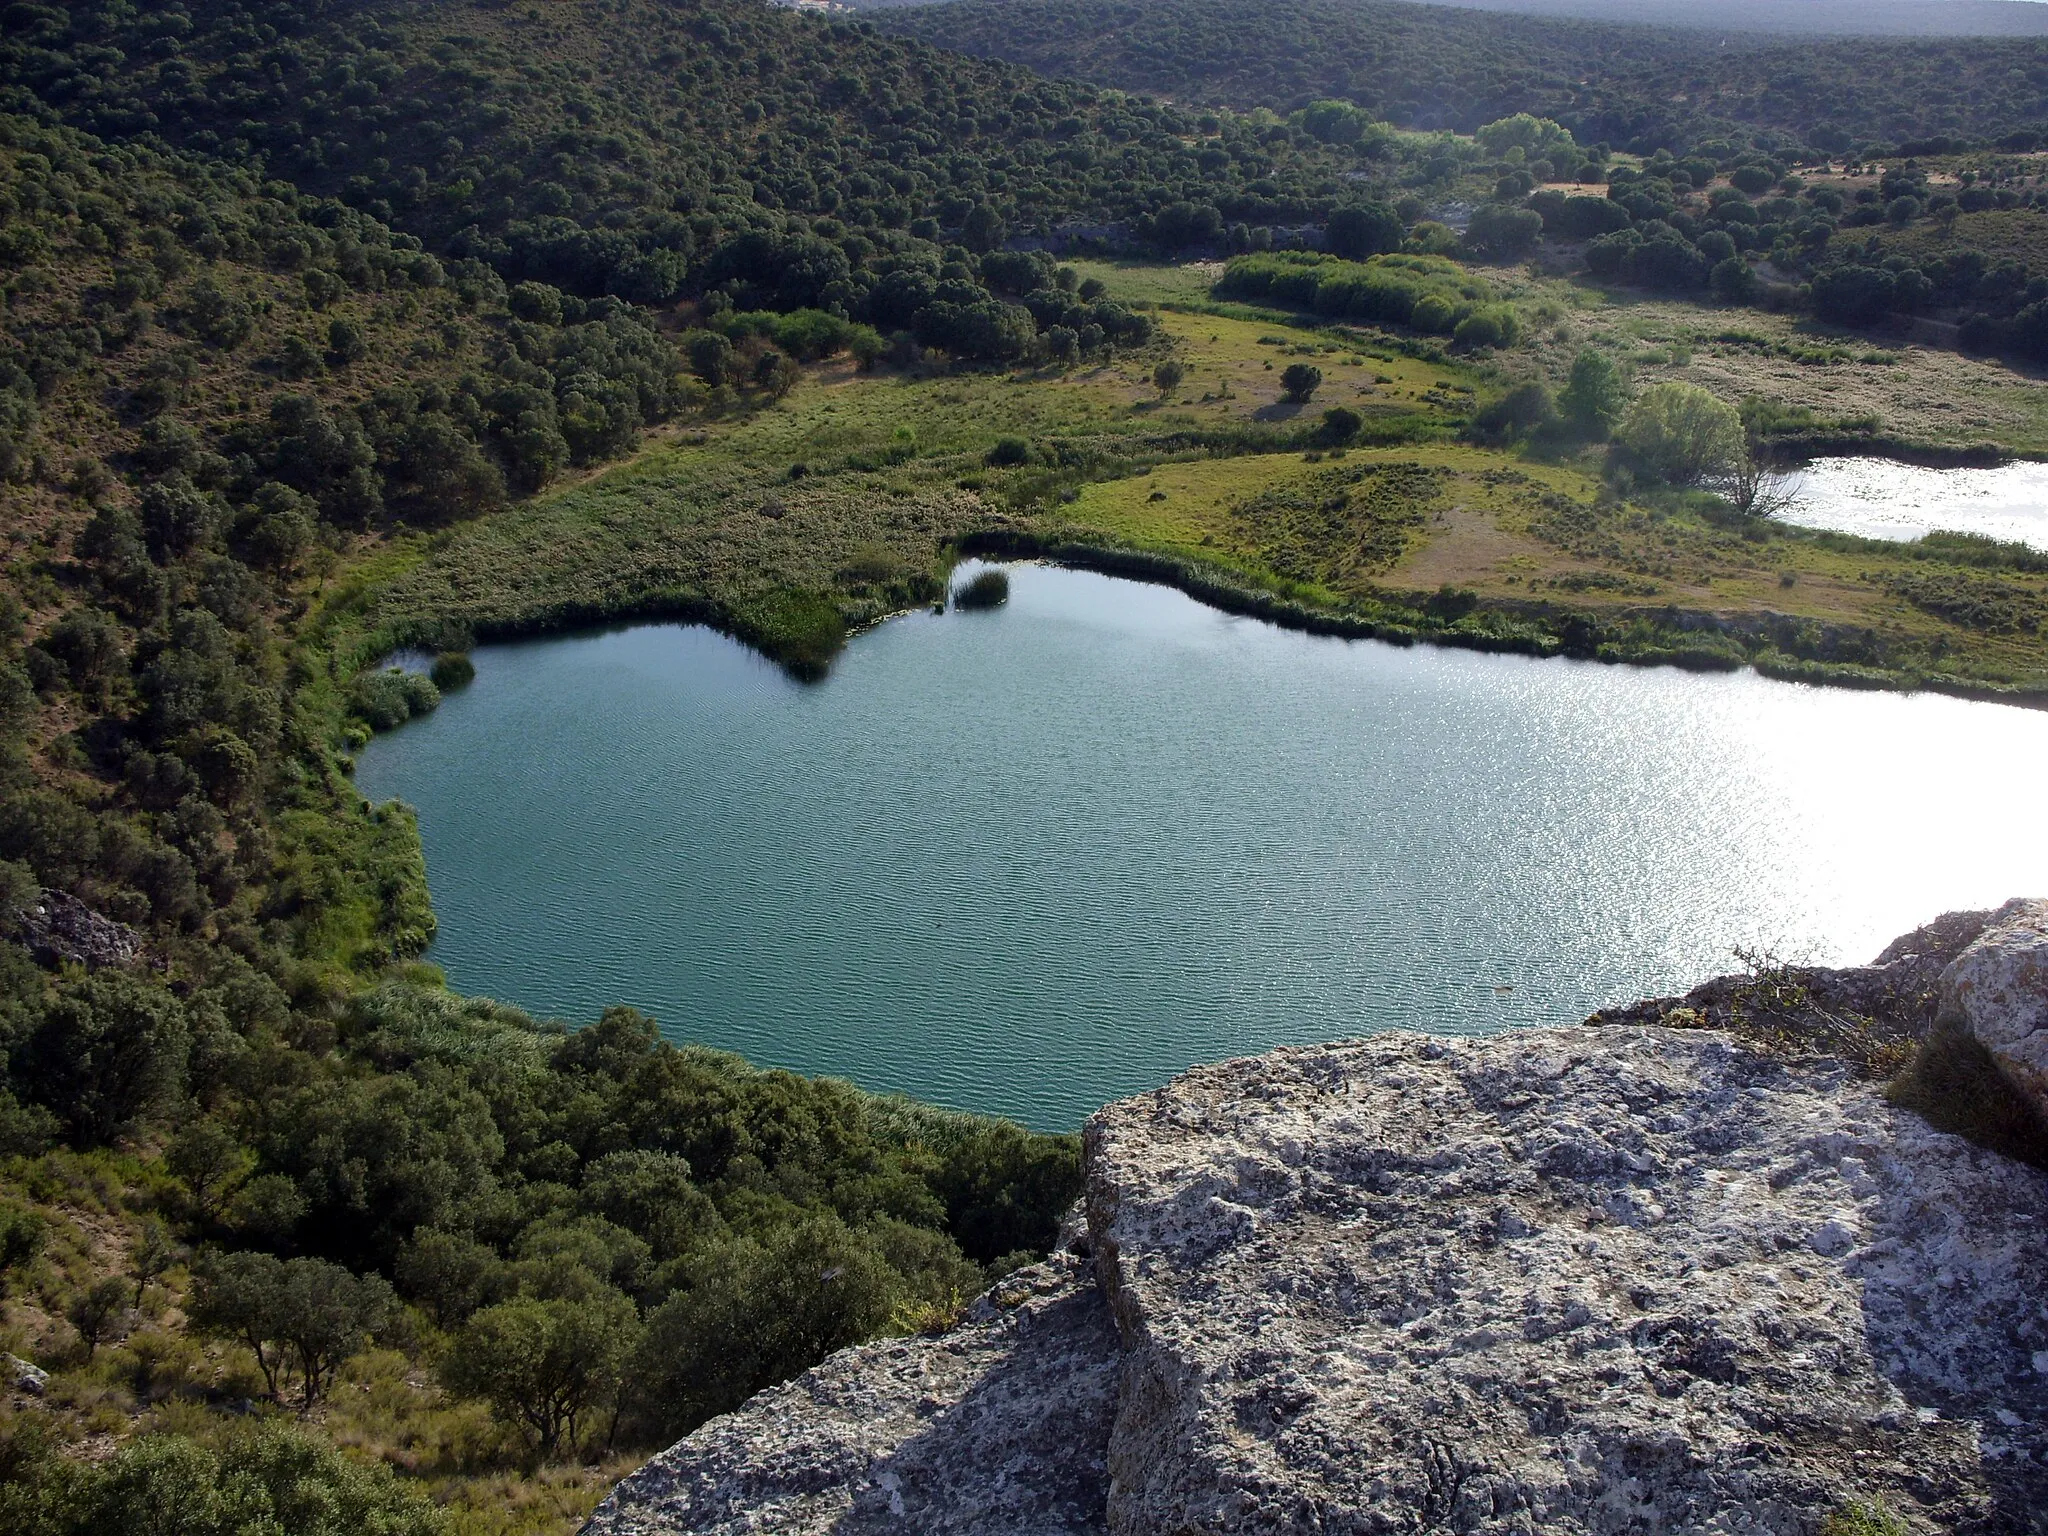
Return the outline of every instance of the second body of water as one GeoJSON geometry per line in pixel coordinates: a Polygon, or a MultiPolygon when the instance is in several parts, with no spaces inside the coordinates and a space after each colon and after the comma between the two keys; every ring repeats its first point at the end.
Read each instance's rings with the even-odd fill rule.
{"type": "Polygon", "coordinates": [[[2048,715],[1987,704],[1310,637],[1215,613],[1168,589],[1026,565],[1001,611],[905,616],[856,639],[823,684],[804,686],[738,644],[702,628],[662,625],[480,648],[475,684],[361,754],[362,789],[418,807],[441,934],[431,953],[456,987],[580,1021],[619,1001],[644,1007],[670,1032],[781,1065],[1064,1129],[1105,1100],[1158,1084],[1192,1062],[1390,1027],[1469,1033],[1573,1020],[1599,1005],[1682,988],[1734,966],[1738,946],[1805,960],[1855,962],[1939,911],[2048,890],[2048,715]]]}

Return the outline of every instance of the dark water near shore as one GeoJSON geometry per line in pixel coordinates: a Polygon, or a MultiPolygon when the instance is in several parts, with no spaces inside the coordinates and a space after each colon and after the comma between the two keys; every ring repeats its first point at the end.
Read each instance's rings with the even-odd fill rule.
{"type": "Polygon", "coordinates": [[[1170,590],[1027,565],[1002,611],[899,618],[855,640],[824,684],[805,686],[706,629],[655,626],[481,648],[474,685],[361,753],[363,790],[418,806],[442,935],[430,953],[456,987],[580,1021],[616,1001],[646,1008],[671,1032],[777,1064],[1064,1129],[1104,1100],[1157,1084],[1191,1062],[1395,1026],[1465,1034],[1574,1019],[1602,1004],[1681,988],[1733,966],[1736,946],[1768,947],[1786,958],[1855,962],[1938,911],[2048,889],[2048,715],[1976,702],[1819,690],[1767,681],[1318,639],[1215,613],[1170,590]]]}

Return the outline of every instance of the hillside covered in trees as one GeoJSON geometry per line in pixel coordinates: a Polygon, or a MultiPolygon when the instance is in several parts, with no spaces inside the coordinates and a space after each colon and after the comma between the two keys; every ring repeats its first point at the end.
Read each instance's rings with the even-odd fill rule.
{"type": "Polygon", "coordinates": [[[1022,64],[1043,72],[1202,105],[1295,111],[1322,97],[1347,101],[1405,128],[1471,130],[1519,111],[1557,120],[1581,139],[1647,154],[1662,147],[1680,153],[1720,137],[1753,138],[1760,148],[1832,152],[1940,138],[2032,148],[2048,135],[2048,39],[1785,39],[1756,34],[1701,33],[1554,17],[1515,16],[1390,0],[1278,0],[1254,6],[1212,0],[958,0],[876,13],[884,27],[950,48],[1022,64]]]}

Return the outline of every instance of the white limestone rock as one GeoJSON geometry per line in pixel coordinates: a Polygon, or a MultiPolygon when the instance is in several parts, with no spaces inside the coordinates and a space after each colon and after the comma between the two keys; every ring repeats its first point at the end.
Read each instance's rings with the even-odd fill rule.
{"type": "Polygon", "coordinates": [[[1880,1500],[1920,1530],[2029,1531],[2048,1501],[2048,1383],[2033,1357],[2048,1347],[2048,1176],[1931,1130],[1829,1061],[1773,1059],[1712,1031],[1620,1027],[1529,1032],[1477,1043],[1400,1034],[1197,1068],[1159,1091],[1105,1108],[1088,1126],[1089,1221],[1127,1353],[1110,1452],[1112,1532],[1510,1533],[1763,1532],[1810,1536],[1826,1513],[1852,1499],[1880,1500]]]}
{"type": "Polygon", "coordinates": [[[1985,1047],[2005,1075],[2044,1118],[2048,1120],[2048,900],[2028,899],[2011,901],[1995,913],[1979,937],[1947,966],[1940,981],[1944,1015],[1958,1022],[1985,1047]]]}
{"type": "Polygon", "coordinates": [[[917,1533],[921,1536],[1095,1536],[1104,1530],[1105,1460],[1117,1369],[1116,1336],[1086,1260],[1065,1253],[1007,1277],[976,1303],[965,1324],[945,1334],[881,1341],[839,1352],[811,1371],[706,1424],[621,1483],[584,1527],[586,1536],[736,1536],[740,1533],[917,1533]]]}

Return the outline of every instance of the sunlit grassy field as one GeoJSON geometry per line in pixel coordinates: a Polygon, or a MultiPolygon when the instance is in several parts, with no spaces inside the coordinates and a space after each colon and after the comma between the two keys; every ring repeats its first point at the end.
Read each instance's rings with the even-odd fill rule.
{"type": "Polygon", "coordinates": [[[860,373],[844,362],[817,366],[773,406],[693,421],[630,462],[490,519],[442,533],[368,598],[362,621],[387,636],[453,617],[485,634],[659,613],[718,623],[806,670],[821,671],[851,628],[943,594],[943,570],[964,544],[1146,551],[1306,605],[1440,627],[1424,602],[1446,588],[1469,593],[1537,649],[1578,614],[1616,627],[1718,626],[1751,636],[1770,625],[1799,655],[1883,675],[2041,686],[2047,580],[2030,569],[1944,575],[1919,552],[1774,525],[1735,526],[1706,498],[1661,494],[1625,501],[1603,487],[1597,448],[1556,460],[1460,440],[1473,407],[1521,376],[1560,377],[1581,345],[1612,351],[1640,383],[1685,378],[1734,400],[1755,392],[1832,420],[1873,419],[1904,438],[2048,444],[2043,390],[2010,370],[1945,353],[1814,335],[1781,317],[1654,301],[1624,302],[1554,279],[1495,272],[1532,322],[1532,342],[1505,353],[1453,356],[1416,339],[1210,302],[1216,267],[1079,264],[1123,302],[1153,313],[1155,344],[1093,367],[860,373]],[[1324,380],[1307,403],[1283,400],[1279,375],[1293,361],[1312,362],[1324,380]],[[1324,411],[1341,405],[1362,418],[1358,444],[1341,449],[1319,437],[1324,411]],[[1162,390],[1154,370],[1170,358],[1182,372],[1162,390]]]}

